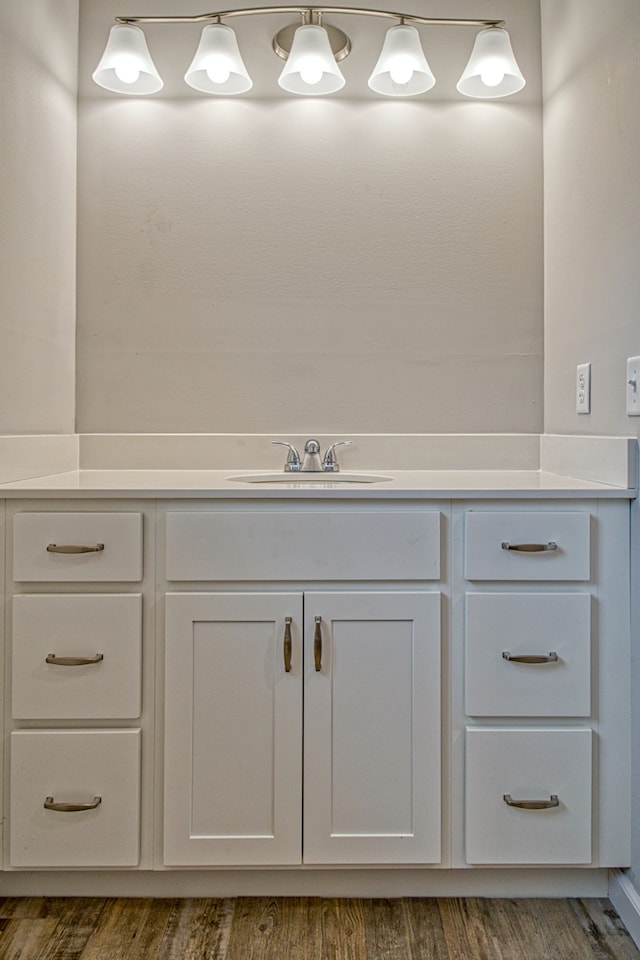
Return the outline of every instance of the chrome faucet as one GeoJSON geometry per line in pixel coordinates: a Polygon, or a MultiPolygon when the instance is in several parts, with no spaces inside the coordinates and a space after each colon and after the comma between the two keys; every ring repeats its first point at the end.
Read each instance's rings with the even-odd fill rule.
{"type": "Polygon", "coordinates": [[[337,441],[330,445],[325,452],[322,462],[322,469],[326,472],[339,472],[340,468],[336,456],[334,452],[336,448],[341,445],[351,445],[353,441],[347,440],[345,441],[337,441]]]}
{"type": "Polygon", "coordinates": [[[305,442],[304,455],[302,460],[298,451],[294,445],[285,441],[271,441],[276,445],[282,445],[288,448],[288,453],[284,468],[284,472],[339,472],[340,468],[334,450],[341,445],[351,445],[352,441],[337,441],[328,447],[323,457],[321,457],[321,450],[319,442],[314,439],[310,439],[305,442]]]}

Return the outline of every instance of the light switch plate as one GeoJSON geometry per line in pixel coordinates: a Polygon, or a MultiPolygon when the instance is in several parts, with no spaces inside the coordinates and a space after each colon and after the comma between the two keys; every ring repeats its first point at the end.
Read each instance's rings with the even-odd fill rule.
{"type": "Polygon", "coordinates": [[[628,416],[640,416],[640,357],[632,357],[627,359],[626,390],[626,411],[628,416]]]}
{"type": "Polygon", "coordinates": [[[576,412],[579,414],[590,414],[591,384],[591,363],[584,364],[579,364],[576,369],[576,412]]]}

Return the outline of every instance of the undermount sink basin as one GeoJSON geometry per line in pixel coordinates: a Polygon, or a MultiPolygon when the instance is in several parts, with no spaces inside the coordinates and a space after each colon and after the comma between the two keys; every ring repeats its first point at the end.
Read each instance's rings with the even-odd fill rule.
{"type": "Polygon", "coordinates": [[[225,479],[233,482],[256,483],[265,483],[308,484],[312,483],[316,484],[375,483],[389,481],[394,478],[385,475],[366,473],[358,473],[345,471],[336,473],[326,472],[308,472],[287,472],[243,474],[229,476],[225,479]]]}

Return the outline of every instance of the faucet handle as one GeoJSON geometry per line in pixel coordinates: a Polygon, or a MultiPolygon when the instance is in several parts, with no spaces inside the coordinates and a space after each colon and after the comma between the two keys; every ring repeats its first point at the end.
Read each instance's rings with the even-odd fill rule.
{"type": "Polygon", "coordinates": [[[284,469],[285,472],[298,472],[301,468],[301,458],[295,446],[288,442],[284,441],[272,441],[272,445],[282,445],[288,448],[287,458],[284,469]]]}
{"type": "Polygon", "coordinates": [[[328,472],[339,472],[340,468],[336,456],[334,452],[336,448],[341,445],[351,445],[353,441],[349,440],[335,442],[328,447],[324,455],[322,462],[323,471],[328,472]]]}

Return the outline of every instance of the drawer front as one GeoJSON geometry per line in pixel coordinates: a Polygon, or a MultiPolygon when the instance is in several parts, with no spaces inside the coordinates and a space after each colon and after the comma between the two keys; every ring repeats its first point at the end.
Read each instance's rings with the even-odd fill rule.
{"type": "Polygon", "coordinates": [[[538,581],[543,580],[587,581],[590,577],[590,515],[586,512],[469,512],[465,515],[465,578],[470,580],[538,581]],[[528,546],[541,550],[516,549],[528,546]]]}
{"type": "Polygon", "coordinates": [[[440,514],[436,511],[399,511],[391,513],[368,511],[272,511],[169,512],[167,516],[167,579],[176,581],[187,580],[404,580],[408,579],[437,580],[440,576],[440,514]]]}
{"type": "Polygon", "coordinates": [[[56,582],[88,582],[139,581],[142,577],[142,515],[138,513],[18,513],[14,519],[14,577],[15,581],[56,582]],[[65,552],[75,547],[87,552],[65,552]]]}
{"type": "Polygon", "coordinates": [[[466,728],[465,839],[466,861],[471,864],[588,864],[591,859],[592,730],[576,728],[518,729],[512,728],[466,728]],[[505,796],[515,803],[557,801],[557,805],[537,810],[508,805],[505,796]]]}
{"type": "Polygon", "coordinates": [[[16,595],[13,599],[12,717],[19,719],[130,719],[139,717],[141,706],[141,647],[142,599],[140,595],[16,595]]]}
{"type": "Polygon", "coordinates": [[[589,594],[530,593],[526,594],[466,594],[465,659],[465,712],[470,716],[508,716],[519,717],[566,716],[585,717],[590,715],[591,663],[590,611],[591,599],[589,594]]]}
{"type": "Polygon", "coordinates": [[[10,848],[10,864],[15,867],[95,867],[136,866],[139,861],[140,753],[140,730],[19,731],[11,733],[10,848]],[[51,798],[57,804],[97,804],[91,809],[68,811],[46,809],[44,804],[51,798]]]}

